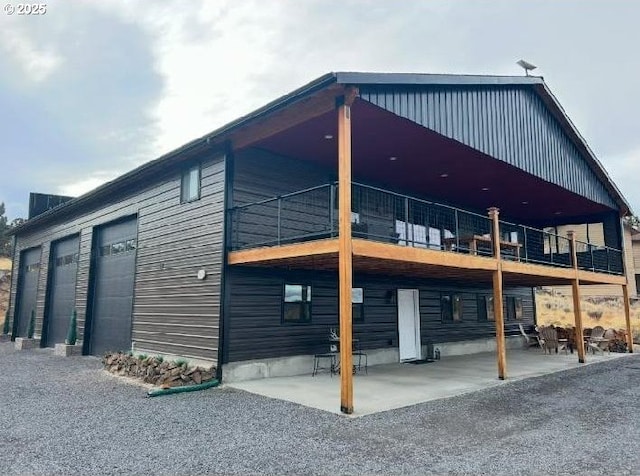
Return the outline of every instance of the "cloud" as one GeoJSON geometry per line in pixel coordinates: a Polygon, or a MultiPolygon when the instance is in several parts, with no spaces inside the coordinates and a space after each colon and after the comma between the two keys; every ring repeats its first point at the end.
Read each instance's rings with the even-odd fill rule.
{"type": "Polygon", "coordinates": [[[56,194],[76,197],[84,194],[94,189],[117,176],[111,172],[100,171],[92,174],[92,176],[85,179],[83,179],[67,184],[62,185],[56,190],[56,194]]]}
{"type": "Polygon", "coordinates": [[[146,2],[118,0],[60,2],[53,0],[45,18],[0,17],[0,114],[7,114],[0,144],[0,159],[16,179],[0,191],[2,201],[16,203],[30,191],[83,191],[91,184],[114,177],[241,116],[329,71],[398,71],[444,73],[522,74],[514,62],[522,57],[536,64],[563,106],[632,202],[640,207],[626,176],[613,172],[628,166],[618,158],[640,148],[635,119],[640,102],[633,79],[640,75],[640,63],[630,60],[639,41],[635,23],[640,7],[632,2],[595,3],[579,0],[553,1],[435,2],[373,2],[362,0],[280,0],[276,2],[216,0],[146,2]],[[607,35],[594,35],[593,31],[607,31],[607,35]]]}
{"type": "Polygon", "coordinates": [[[156,134],[153,120],[150,115],[158,101],[162,88],[162,78],[154,71],[154,59],[150,49],[151,39],[144,30],[111,14],[75,2],[50,4],[46,17],[0,19],[1,38],[18,38],[23,51],[50,52],[59,60],[56,66],[34,83],[31,72],[16,63],[23,53],[0,55],[0,112],[3,126],[0,132],[0,165],[14,179],[2,185],[0,200],[25,203],[24,207],[7,209],[10,216],[24,215],[29,192],[55,193],[61,191],[75,195],[91,184],[97,185],[156,157],[152,142],[156,134]]]}
{"type": "Polygon", "coordinates": [[[640,146],[623,154],[618,156],[605,158],[604,162],[606,162],[608,170],[613,180],[632,207],[633,211],[636,215],[640,213],[640,189],[637,184],[640,179],[640,146]]]}
{"type": "Polygon", "coordinates": [[[27,83],[32,82],[39,83],[48,79],[54,72],[60,68],[63,63],[63,59],[54,49],[49,46],[35,44],[25,31],[23,25],[15,24],[10,25],[4,22],[0,24],[0,48],[6,56],[12,58],[18,69],[22,70],[22,77],[26,79],[27,83]]]}
{"type": "Polygon", "coordinates": [[[149,119],[157,130],[152,142],[155,156],[167,152],[232,120],[256,107],[267,98],[269,94],[256,98],[254,88],[264,74],[274,66],[278,53],[273,44],[285,6],[279,2],[266,2],[253,0],[244,2],[222,1],[211,2],[193,1],[188,3],[172,1],[146,4],[142,16],[138,2],[91,2],[91,7],[103,12],[107,12],[143,30],[152,40],[150,46],[154,60],[153,70],[163,79],[162,95],[149,111],[149,119]]]}

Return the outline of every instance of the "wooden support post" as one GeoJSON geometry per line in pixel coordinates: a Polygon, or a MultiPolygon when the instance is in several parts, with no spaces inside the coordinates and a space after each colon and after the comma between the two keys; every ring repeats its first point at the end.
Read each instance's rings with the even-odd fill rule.
{"type": "Polygon", "coordinates": [[[351,141],[351,104],[353,100],[353,96],[342,98],[337,104],[338,118],[338,176],[339,198],[338,218],[339,224],[338,240],[339,252],[339,306],[340,340],[341,412],[348,414],[353,413],[352,335],[352,243],[351,220],[351,195],[352,189],[351,176],[352,172],[351,141]]]}
{"type": "Polygon", "coordinates": [[[571,262],[575,271],[575,277],[572,281],[572,292],[574,312],[575,330],[575,337],[578,354],[579,363],[585,363],[586,361],[584,341],[581,308],[580,289],[580,285],[578,277],[578,267],[575,235],[574,231],[568,231],[567,236],[570,241],[571,257],[571,262]]]}
{"type": "Polygon", "coordinates": [[[633,336],[631,327],[630,308],[630,302],[629,298],[628,285],[623,285],[623,302],[625,315],[627,338],[627,342],[629,353],[633,353],[633,336]]]}
{"type": "Polygon", "coordinates": [[[498,371],[498,378],[502,380],[506,379],[506,349],[504,325],[503,302],[503,281],[501,259],[500,240],[499,217],[499,212],[498,208],[492,207],[488,209],[489,217],[492,221],[492,234],[493,254],[498,264],[497,270],[493,272],[493,286],[494,314],[496,330],[497,357],[498,371]]]}

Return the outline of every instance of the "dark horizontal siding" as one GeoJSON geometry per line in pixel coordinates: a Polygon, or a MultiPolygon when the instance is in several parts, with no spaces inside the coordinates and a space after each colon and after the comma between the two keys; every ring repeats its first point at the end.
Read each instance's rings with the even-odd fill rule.
{"type": "Polygon", "coordinates": [[[153,205],[139,215],[139,246],[137,260],[137,276],[135,288],[133,336],[137,348],[158,352],[167,353],[178,347],[182,349],[178,354],[215,361],[217,357],[220,298],[220,274],[222,265],[224,194],[224,158],[219,158],[202,166],[201,199],[191,203],[181,204],[179,177],[174,178],[173,200],[167,200],[162,208],[153,205]],[[206,280],[200,281],[195,277],[199,268],[208,272],[206,280]]]}
{"type": "Polygon", "coordinates": [[[525,171],[601,204],[617,209],[616,202],[559,123],[531,87],[523,86],[437,86],[433,85],[420,87],[362,85],[359,90],[361,98],[378,106],[525,171]]]}
{"type": "MultiPolygon", "coordinates": [[[[329,327],[338,327],[337,276],[333,273],[286,272],[281,270],[230,267],[227,275],[230,297],[228,305],[229,319],[229,362],[237,361],[314,353],[325,349],[329,327]],[[312,322],[308,324],[285,324],[281,322],[283,286],[285,282],[292,284],[312,284],[312,322]]],[[[398,346],[397,305],[394,299],[389,299],[390,292],[394,295],[398,288],[419,288],[420,295],[421,331],[423,342],[450,342],[495,336],[494,322],[478,320],[477,295],[489,295],[492,291],[488,288],[475,288],[446,285],[441,282],[356,275],[354,279],[354,287],[364,287],[364,322],[353,322],[354,336],[360,340],[361,347],[367,349],[398,346]],[[463,293],[463,321],[446,323],[441,321],[440,292],[463,293]]],[[[507,333],[518,333],[517,323],[533,324],[534,318],[532,290],[528,288],[514,288],[505,291],[505,296],[520,296],[523,300],[524,319],[520,321],[507,321],[507,333]]]]}
{"type": "MultiPolygon", "coordinates": [[[[224,156],[201,157],[202,168],[201,199],[190,203],[180,203],[180,169],[175,167],[155,177],[154,182],[141,183],[138,189],[125,196],[115,196],[112,201],[73,217],[65,217],[65,222],[52,224],[17,237],[17,251],[42,244],[43,249],[37,298],[37,333],[42,331],[50,242],[77,233],[81,234],[76,291],[79,331],[83,336],[88,297],[93,227],[127,216],[138,215],[138,242],[133,314],[133,337],[137,348],[160,353],[171,353],[213,361],[217,360],[221,270],[223,257],[224,177],[224,156]],[[208,276],[202,282],[195,277],[199,269],[206,269],[208,276]]],[[[12,286],[12,296],[15,296],[15,281],[12,286]]]]}
{"type": "Polygon", "coordinates": [[[248,149],[237,154],[234,159],[233,198],[233,205],[236,206],[250,203],[328,183],[336,178],[335,172],[331,170],[306,161],[289,159],[265,151],[254,149],[248,149]]]}

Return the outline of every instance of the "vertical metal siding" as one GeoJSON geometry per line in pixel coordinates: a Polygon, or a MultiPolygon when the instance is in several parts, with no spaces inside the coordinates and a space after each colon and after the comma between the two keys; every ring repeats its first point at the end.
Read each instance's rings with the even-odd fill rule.
{"type": "Polygon", "coordinates": [[[564,132],[557,121],[534,91],[526,86],[427,86],[421,87],[364,85],[359,88],[361,98],[402,117],[406,118],[500,160],[520,168],[531,174],[562,187],[596,202],[617,209],[616,202],[582,156],[576,146],[564,132]]]}

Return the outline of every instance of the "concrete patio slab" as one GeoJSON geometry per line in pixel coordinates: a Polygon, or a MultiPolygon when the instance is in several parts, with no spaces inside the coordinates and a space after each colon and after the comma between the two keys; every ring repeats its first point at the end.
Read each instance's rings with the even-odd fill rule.
{"type": "MultiPolygon", "coordinates": [[[[579,367],[577,354],[544,354],[535,350],[511,350],[507,356],[507,380],[502,381],[497,378],[496,357],[494,353],[482,353],[451,357],[431,363],[418,365],[403,363],[371,366],[367,375],[362,372],[354,376],[354,417],[367,415],[467,393],[520,380],[579,367]]],[[[311,369],[309,375],[289,377],[269,378],[233,383],[226,386],[269,397],[292,402],[333,413],[340,414],[340,377],[327,374],[310,375],[311,369]]],[[[601,355],[587,355],[587,365],[625,357],[633,354],[612,353],[601,355]]]]}

